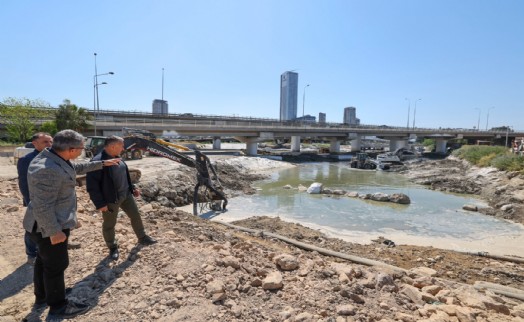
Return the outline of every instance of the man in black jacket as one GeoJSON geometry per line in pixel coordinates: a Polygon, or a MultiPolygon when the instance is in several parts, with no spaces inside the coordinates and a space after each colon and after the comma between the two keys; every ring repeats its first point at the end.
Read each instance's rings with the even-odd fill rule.
{"type": "MultiPolygon", "coordinates": [[[[134,196],[135,197],[140,197],[140,190],[132,184],[127,165],[123,161],[117,166],[104,168],[98,171],[94,171],[87,174],[87,190],[97,210],[102,211],[103,222],[102,226],[104,239],[110,251],[110,258],[116,261],[119,257],[118,244],[115,238],[115,227],[119,210],[122,209],[130,219],[132,227],[140,243],[144,245],[150,245],[158,242],[146,234],[134,196]]],[[[92,159],[94,161],[111,159],[121,154],[124,149],[124,141],[121,137],[115,136],[106,137],[103,150],[92,159]]]]}
{"type": "MultiPolygon", "coordinates": [[[[49,133],[39,132],[32,135],[32,143],[34,150],[28,154],[19,159],[17,165],[19,189],[23,197],[23,205],[27,207],[30,201],[29,190],[27,178],[28,169],[31,162],[41,151],[52,146],[53,140],[49,133]]],[[[33,266],[36,260],[38,246],[30,239],[30,233],[26,231],[25,233],[24,240],[26,248],[27,263],[33,266]]]]}

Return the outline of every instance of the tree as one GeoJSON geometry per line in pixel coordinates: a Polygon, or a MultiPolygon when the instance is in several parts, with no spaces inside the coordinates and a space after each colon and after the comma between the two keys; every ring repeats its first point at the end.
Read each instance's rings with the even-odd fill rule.
{"type": "Polygon", "coordinates": [[[89,127],[88,121],[92,119],[91,115],[89,114],[87,109],[83,108],[80,108],[74,104],[73,105],[69,99],[65,99],[56,112],[56,126],[58,131],[66,129],[70,129],[74,130],[78,132],[82,132],[89,127]]]}
{"type": "Polygon", "coordinates": [[[20,99],[14,98],[6,98],[0,105],[0,123],[4,123],[10,140],[16,142],[25,142],[29,140],[35,131],[36,124],[44,121],[52,116],[52,112],[47,109],[51,106],[44,101],[38,100],[32,100],[25,98],[20,99]]]}

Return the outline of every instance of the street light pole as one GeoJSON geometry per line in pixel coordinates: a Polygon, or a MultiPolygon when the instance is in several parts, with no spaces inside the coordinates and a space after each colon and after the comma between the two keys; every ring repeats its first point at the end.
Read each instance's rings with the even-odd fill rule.
{"type": "Polygon", "coordinates": [[[406,98],[404,99],[408,101],[408,114],[407,123],[407,127],[405,128],[409,129],[410,113],[410,99],[406,98]]]}
{"type": "Polygon", "coordinates": [[[97,91],[97,65],[96,61],[97,53],[94,53],[95,69],[95,73],[93,78],[93,82],[94,100],[93,106],[94,114],[94,134],[96,137],[97,131],[97,123],[96,125],[97,117],[96,103],[97,91]]]}
{"type": "Polygon", "coordinates": [[[303,94],[303,113],[302,120],[304,123],[305,119],[304,120],[305,113],[305,96],[306,88],[310,86],[310,84],[308,84],[304,87],[303,94]]]}
{"type": "Polygon", "coordinates": [[[415,129],[415,124],[416,114],[416,110],[417,102],[420,101],[421,101],[421,99],[417,99],[416,101],[415,99],[414,109],[413,124],[413,129],[415,129]]]}
{"type": "Polygon", "coordinates": [[[97,116],[99,112],[99,100],[98,89],[98,85],[106,84],[108,83],[104,82],[100,84],[98,82],[98,76],[110,75],[114,75],[114,72],[109,72],[101,74],[97,74],[97,53],[94,53],[95,67],[95,73],[93,77],[94,97],[93,110],[94,108],[94,133],[96,136],[97,132],[97,126],[96,122],[97,120],[97,116]]]}
{"type": "Polygon", "coordinates": [[[480,108],[476,108],[474,109],[479,110],[478,120],[477,125],[477,131],[480,131],[480,124],[481,110],[480,108]]]}
{"type": "Polygon", "coordinates": [[[493,106],[489,108],[488,108],[487,112],[486,127],[486,131],[488,130],[489,114],[489,112],[490,110],[496,108],[493,106]]]}

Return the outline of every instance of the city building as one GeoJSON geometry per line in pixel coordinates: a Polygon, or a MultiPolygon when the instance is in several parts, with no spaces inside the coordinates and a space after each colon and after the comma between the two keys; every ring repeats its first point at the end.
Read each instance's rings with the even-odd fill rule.
{"type": "Polygon", "coordinates": [[[168,113],[168,102],[164,100],[156,99],[154,99],[152,105],[152,113],[154,114],[158,114],[167,115],[168,113]]]}
{"type": "Polygon", "coordinates": [[[319,121],[317,121],[321,124],[325,124],[326,122],[326,113],[324,113],[320,112],[319,115],[319,121]]]}
{"type": "Polygon", "coordinates": [[[281,75],[280,94],[280,121],[284,121],[293,120],[297,118],[297,107],[298,85],[298,73],[287,71],[281,75]]]}
{"type": "Polygon", "coordinates": [[[356,108],[354,107],[348,107],[344,108],[344,113],[343,122],[344,124],[353,125],[358,125],[360,124],[360,120],[356,117],[356,108]]]}
{"type": "Polygon", "coordinates": [[[294,120],[298,122],[309,123],[315,123],[316,121],[316,117],[308,114],[309,115],[305,115],[300,117],[298,117],[294,120]]]}

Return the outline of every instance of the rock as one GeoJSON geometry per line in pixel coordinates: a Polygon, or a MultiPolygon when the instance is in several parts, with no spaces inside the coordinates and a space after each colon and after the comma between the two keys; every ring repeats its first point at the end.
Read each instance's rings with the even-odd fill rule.
{"type": "Polygon", "coordinates": [[[299,268],[299,264],[298,260],[294,256],[286,254],[282,254],[274,258],[274,261],[278,267],[282,270],[287,271],[295,270],[299,268]]]}
{"type": "Polygon", "coordinates": [[[463,206],[462,209],[467,211],[471,211],[475,212],[478,211],[478,207],[474,205],[467,204],[463,206]]]}
{"type": "Polygon", "coordinates": [[[410,272],[416,275],[435,276],[436,276],[437,272],[436,270],[426,267],[415,267],[410,270],[410,272]]]}
{"type": "Polygon", "coordinates": [[[301,184],[298,185],[298,190],[302,192],[303,191],[307,191],[308,188],[301,184]]]}
{"type": "Polygon", "coordinates": [[[384,286],[390,285],[391,286],[395,286],[393,277],[390,275],[382,273],[379,273],[376,278],[376,283],[375,287],[377,290],[381,290],[384,286]]]}
{"type": "Polygon", "coordinates": [[[281,289],[283,286],[283,278],[280,272],[276,271],[274,271],[267,275],[265,279],[262,282],[262,288],[266,290],[274,290],[281,289]]]}
{"type": "Polygon", "coordinates": [[[394,193],[389,196],[389,201],[394,203],[403,204],[410,204],[411,202],[410,197],[402,193],[394,193]]]}
{"type": "Polygon", "coordinates": [[[422,299],[422,296],[421,292],[415,287],[410,285],[405,284],[403,287],[400,291],[400,293],[404,295],[408,298],[414,303],[421,306],[425,303],[422,299]]]}
{"type": "Polygon", "coordinates": [[[340,189],[336,189],[332,191],[332,194],[337,195],[343,195],[347,192],[345,191],[340,189]]]}
{"type": "Polygon", "coordinates": [[[348,197],[355,198],[359,197],[359,193],[355,191],[350,191],[352,192],[347,192],[346,195],[348,197]]]}
{"type": "Polygon", "coordinates": [[[288,185],[283,186],[283,189],[292,189],[292,186],[290,184],[286,184],[288,185]]]}
{"type": "Polygon", "coordinates": [[[355,315],[355,308],[353,305],[347,304],[345,305],[343,305],[336,307],[336,311],[338,315],[346,316],[355,315]]]}
{"type": "Polygon", "coordinates": [[[206,289],[207,293],[212,295],[213,294],[222,293],[225,291],[225,287],[223,282],[221,281],[215,280],[217,281],[211,281],[211,282],[207,284],[206,289]]]}
{"type": "Polygon", "coordinates": [[[153,207],[152,205],[148,203],[148,204],[143,205],[145,206],[140,207],[140,212],[142,213],[146,213],[152,211],[153,211],[153,207]]]}
{"type": "Polygon", "coordinates": [[[389,197],[390,198],[388,194],[377,192],[379,193],[376,193],[372,194],[370,199],[375,201],[379,201],[384,202],[389,201],[389,197]]]}
{"type": "Polygon", "coordinates": [[[324,184],[315,182],[314,184],[313,182],[307,190],[307,193],[312,194],[319,194],[321,193],[323,188],[323,185],[324,184]]]}
{"type": "Polygon", "coordinates": [[[504,211],[508,211],[514,208],[514,205],[512,204],[507,204],[502,206],[501,205],[500,210],[504,211]]]}

